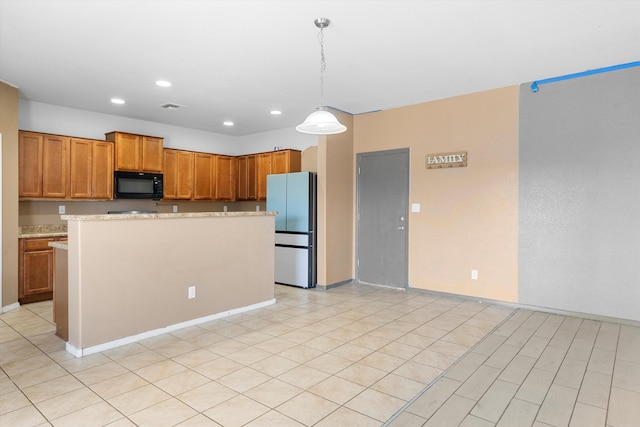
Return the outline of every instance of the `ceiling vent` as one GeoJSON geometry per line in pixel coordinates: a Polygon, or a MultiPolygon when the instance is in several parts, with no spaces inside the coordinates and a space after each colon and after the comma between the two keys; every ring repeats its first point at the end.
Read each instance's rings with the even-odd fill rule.
{"type": "Polygon", "coordinates": [[[186,106],[178,104],[171,103],[168,103],[161,105],[161,108],[168,110],[174,110],[179,109],[187,107],[186,106]]]}

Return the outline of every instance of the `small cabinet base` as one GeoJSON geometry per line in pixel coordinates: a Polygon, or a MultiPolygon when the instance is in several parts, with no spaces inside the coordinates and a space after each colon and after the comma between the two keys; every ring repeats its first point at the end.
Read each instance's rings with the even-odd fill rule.
{"type": "Polygon", "coordinates": [[[55,265],[55,255],[52,247],[48,246],[48,242],[66,240],[66,238],[55,237],[53,238],[23,238],[19,239],[18,291],[18,300],[20,304],[30,303],[49,300],[53,300],[55,265]]]}

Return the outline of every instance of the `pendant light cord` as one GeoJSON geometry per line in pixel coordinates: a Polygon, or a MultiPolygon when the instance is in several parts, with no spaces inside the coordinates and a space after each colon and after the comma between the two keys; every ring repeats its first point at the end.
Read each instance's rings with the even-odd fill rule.
{"type": "Polygon", "coordinates": [[[306,118],[304,122],[296,126],[296,130],[302,133],[316,135],[330,135],[345,132],[347,129],[334,115],[325,108],[324,101],[324,75],[326,68],[326,61],[324,47],[324,30],[330,23],[329,18],[319,18],[314,21],[317,28],[319,28],[318,38],[320,46],[320,106],[306,118]]]}
{"type": "Polygon", "coordinates": [[[324,49],[324,28],[325,27],[321,26],[319,31],[318,38],[320,45],[320,103],[319,110],[324,110],[324,75],[326,68],[326,61],[324,49]]]}

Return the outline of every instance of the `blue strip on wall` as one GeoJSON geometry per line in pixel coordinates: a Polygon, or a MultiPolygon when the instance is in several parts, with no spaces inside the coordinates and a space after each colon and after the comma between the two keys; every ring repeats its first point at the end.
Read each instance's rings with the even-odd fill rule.
{"type": "Polygon", "coordinates": [[[577,78],[595,74],[603,73],[617,70],[622,69],[640,66],[640,61],[635,61],[637,62],[632,62],[603,68],[576,73],[542,80],[534,81],[531,86],[532,93],[538,92],[538,85],[545,84],[565,80],[577,78]]]}

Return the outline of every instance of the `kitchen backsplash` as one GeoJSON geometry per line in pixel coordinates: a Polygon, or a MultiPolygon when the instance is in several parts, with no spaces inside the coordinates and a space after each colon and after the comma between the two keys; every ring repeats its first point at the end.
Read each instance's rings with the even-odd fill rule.
{"type": "Polygon", "coordinates": [[[97,201],[73,201],[65,200],[53,201],[30,200],[19,202],[19,226],[65,224],[67,222],[60,219],[60,207],[64,206],[65,214],[80,215],[105,214],[110,211],[142,210],[149,211],[155,211],[159,213],[172,213],[175,205],[179,213],[188,212],[223,212],[226,206],[228,212],[249,211],[256,211],[256,205],[263,212],[266,208],[266,202],[246,201],[239,202],[175,201],[129,200],[97,201]]]}

